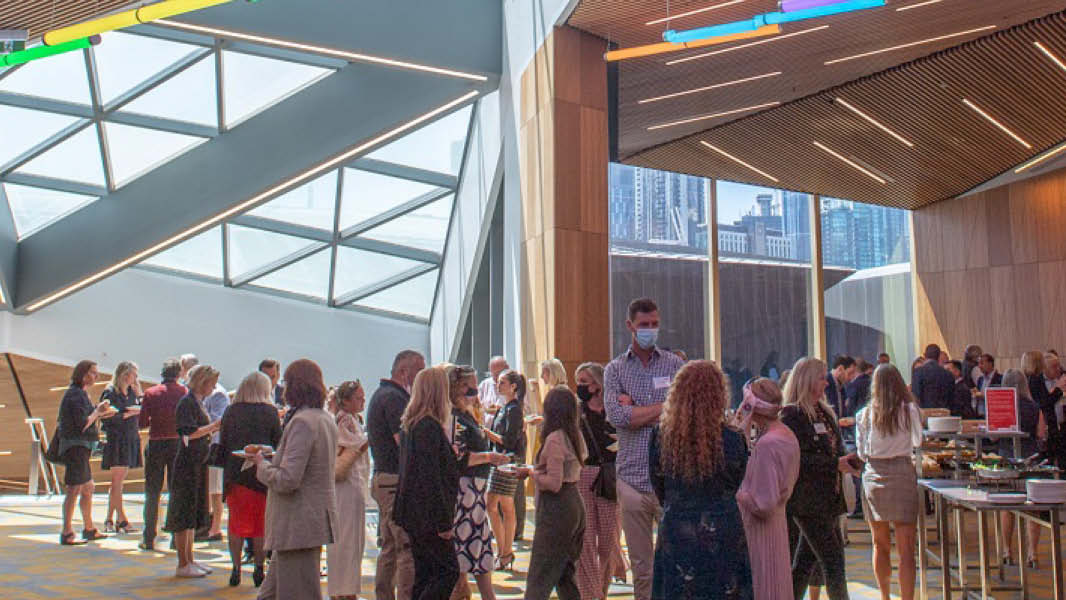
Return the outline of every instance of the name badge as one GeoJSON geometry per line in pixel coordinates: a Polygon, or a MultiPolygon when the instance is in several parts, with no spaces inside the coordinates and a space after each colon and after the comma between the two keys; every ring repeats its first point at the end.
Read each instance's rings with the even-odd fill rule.
{"type": "Polygon", "coordinates": [[[814,423],[814,428],[815,432],[819,435],[823,435],[827,433],[827,429],[824,423],[814,423]]]}
{"type": "Polygon", "coordinates": [[[665,377],[653,377],[653,388],[657,390],[670,387],[671,379],[672,378],[663,376],[665,377]]]}

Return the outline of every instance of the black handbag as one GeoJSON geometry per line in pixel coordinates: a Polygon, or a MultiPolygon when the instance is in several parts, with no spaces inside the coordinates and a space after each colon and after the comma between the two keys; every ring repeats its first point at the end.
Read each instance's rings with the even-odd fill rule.
{"type": "Polygon", "coordinates": [[[54,463],[62,463],[62,456],[60,452],[61,443],[60,430],[58,423],[56,429],[53,435],[51,441],[48,445],[47,449],[44,454],[44,458],[49,462],[54,463]]]}
{"type": "Polygon", "coordinates": [[[582,413],[581,420],[592,442],[592,448],[595,458],[600,464],[600,470],[590,489],[599,497],[615,502],[617,501],[616,475],[616,463],[613,461],[605,462],[600,452],[595,436],[584,415],[582,413]]]}

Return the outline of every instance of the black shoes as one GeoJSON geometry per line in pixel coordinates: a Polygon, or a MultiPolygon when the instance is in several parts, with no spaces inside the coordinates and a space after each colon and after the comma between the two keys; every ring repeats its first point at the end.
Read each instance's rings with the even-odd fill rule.
{"type": "Polygon", "coordinates": [[[138,548],[145,551],[154,551],[154,541],[143,540],[138,543],[138,548]]]}
{"type": "Polygon", "coordinates": [[[229,586],[234,587],[239,585],[241,580],[241,572],[239,568],[231,570],[231,574],[229,580],[229,586]]]}
{"type": "Polygon", "coordinates": [[[265,577],[264,572],[263,566],[255,566],[253,573],[253,582],[256,588],[260,587],[265,577]]]}

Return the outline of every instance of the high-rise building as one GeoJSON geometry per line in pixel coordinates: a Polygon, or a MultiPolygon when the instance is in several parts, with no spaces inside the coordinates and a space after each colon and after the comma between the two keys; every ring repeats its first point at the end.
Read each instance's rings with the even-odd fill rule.
{"type": "Polygon", "coordinates": [[[791,243],[794,250],[794,259],[801,261],[811,261],[810,239],[811,231],[810,222],[809,195],[791,191],[782,191],[783,234],[791,243]]]}

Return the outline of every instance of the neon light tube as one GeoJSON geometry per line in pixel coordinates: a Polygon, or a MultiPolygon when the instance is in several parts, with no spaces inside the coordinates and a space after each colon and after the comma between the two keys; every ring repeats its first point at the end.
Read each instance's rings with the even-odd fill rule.
{"type": "Polygon", "coordinates": [[[780,33],[780,27],[775,25],[768,25],[752,31],[689,42],[678,43],[662,42],[648,45],[609,51],[603,56],[607,62],[635,58],[688,49],[699,48],[734,41],[774,35],[780,33]]]}
{"type": "Polygon", "coordinates": [[[749,20],[740,21],[684,31],[667,30],[663,35],[663,39],[668,42],[677,43],[698,41],[706,38],[754,30],[766,25],[773,25],[799,21],[856,11],[885,6],[885,0],[849,0],[828,5],[820,6],[789,12],[774,12],[758,15],[749,20]]]}
{"type": "Polygon", "coordinates": [[[47,32],[41,38],[45,45],[54,46],[62,43],[159,19],[226,3],[233,0],[164,0],[164,1],[85,22],[47,32]]]}
{"type": "Polygon", "coordinates": [[[100,43],[101,39],[99,35],[78,39],[55,46],[46,46],[42,45],[0,56],[0,66],[12,66],[29,62],[38,59],[86,48],[100,43]]]}
{"type": "Polygon", "coordinates": [[[778,183],[778,179],[727,152],[705,141],[701,140],[700,143],[708,148],[737,163],[762,176],[773,181],[773,182],[778,183]]]}
{"type": "Polygon", "coordinates": [[[711,56],[743,49],[797,36],[809,33],[828,29],[830,25],[822,25],[813,28],[780,35],[775,37],[737,45],[700,54],[672,60],[665,63],[668,66],[708,57],[711,56]]]}
{"type": "Polygon", "coordinates": [[[887,184],[886,180],[878,176],[869,170],[863,167],[854,161],[829,148],[816,140],[812,143],[817,147],[866,175],[882,184],[887,184]]]}
{"type": "Polygon", "coordinates": [[[781,0],[779,3],[780,10],[784,12],[789,12],[802,10],[840,3],[845,0],[781,0]]]}
{"type": "Polygon", "coordinates": [[[706,39],[719,37],[754,31],[766,24],[754,19],[709,26],[680,32],[673,30],[664,31],[663,37],[665,41],[677,44],[688,42],[694,42],[706,39]]]}

